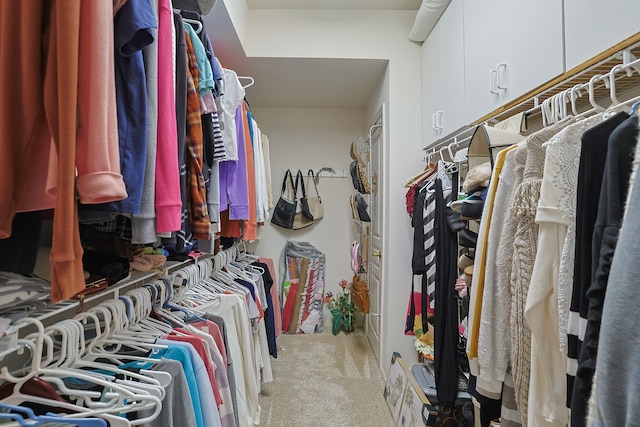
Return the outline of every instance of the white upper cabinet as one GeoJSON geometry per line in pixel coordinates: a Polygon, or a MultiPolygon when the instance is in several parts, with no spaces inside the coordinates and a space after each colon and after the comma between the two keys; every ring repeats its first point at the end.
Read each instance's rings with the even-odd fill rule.
{"type": "MultiPolygon", "coordinates": [[[[464,0],[464,42],[465,64],[466,114],[467,121],[473,122],[494,110],[564,72],[563,59],[563,17],[562,2],[557,0],[540,0],[536,1],[514,0],[464,0]]],[[[450,6],[463,0],[453,0],[450,6]]]]}
{"type": "Polygon", "coordinates": [[[622,41],[640,31],[640,0],[610,0],[605,2],[597,0],[564,0],[565,17],[566,66],[568,71],[622,41]]]}
{"type": "Polygon", "coordinates": [[[422,46],[422,56],[423,146],[428,146],[441,137],[445,136],[466,124],[465,105],[464,72],[463,15],[463,2],[459,0],[453,0],[449,5],[422,46]]]}

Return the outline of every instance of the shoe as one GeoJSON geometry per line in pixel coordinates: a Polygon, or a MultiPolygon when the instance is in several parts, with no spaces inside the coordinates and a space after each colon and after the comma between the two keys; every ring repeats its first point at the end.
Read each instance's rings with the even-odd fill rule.
{"type": "Polygon", "coordinates": [[[367,222],[371,222],[370,216],[367,212],[368,205],[367,204],[365,200],[360,194],[356,194],[355,196],[355,200],[357,207],[358,217],[360,221],[367,222]]]}
{"type": "Polygon", "coordinates": [[[352,215],[352,219],[357,220],[358,218],[358,211],[354,194],[353,194],[351,195],[350,196],[350,203],[352,215]]]}
{"type": "Polygon", "coordinates": [[[365,163],[360,155],[356,141],[351,143],[350,152],[350,157],[354,160],[358,162],[363,165],[367,164],[365,163]]]}
{"type": "Polygon", "coordinates": [[[459,234],[459,245],[469,248],[476,248],[477,242],[478,234],[468,229],[463,229],[459,234]]]}
{"type": "Polygon", "coordinates": [[[464,278],[466,283],[468,287],[472,287],[472,279],[473,275],[474,265],[469,265],[471,266],[468,266],[463,270],[464,274],[464,278]]]}
{"type": "Polygon", "coordinates": [[[462,200],[460,207],[460,212],[462,219],[466,220],[477,219],[481,218],[484,205],[484,202],[486,198],[487,190],[486,188],[479,187],[468,194],[466,198],[462,200]]]}
{"type": "Polygon", "coordinates": [[[468,254],[462,254],[458,259],[457,265],[460,270],[464,271],[467,266],[473,265],[474,259],[468,254]]]}

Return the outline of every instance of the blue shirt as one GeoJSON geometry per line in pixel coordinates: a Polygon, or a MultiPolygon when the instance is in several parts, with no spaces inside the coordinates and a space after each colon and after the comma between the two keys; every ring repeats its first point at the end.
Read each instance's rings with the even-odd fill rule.
{"type": "Polygon", "coordinates": [[[199,393],[197,376],[194,368],[189,350],[183,346],[175,345],[175,342],[164,340],[158,340],[158,344],[168,345],[168,349],[163,349],[156,352],[152,352],[149,357],[156,359],[166,358],[178,361],[181,363],[185,373],[193,407],[195,414],[197,427],[205,427],[201,403],[198,394],[199,393]]]}
{"type": "Polygon", "coordinates": [[[192,364],[196,379],[197,394],[196,397],[200,402],[200,406],[202,413],[204,427],[221,427],[221,421],[211,383],[206,368],[202,359],[194,347],[189,343],[185,342],[160,339],[156,341],[157,344],[166,345],[170,348],[178,347],[187,351],[189,355],[192,364]]]}
{"type": "Polygon", "coordinates": [[[106,205],[107,209],[123,213],[139,214],[146,161],[147,127],[147,100],[146,81],[142,50],[154,41],[152,29],[157,28],[158,23],[150,0],[132,0],[125,3],[114,18],[114,37],[117,115],[121,171],[129,198],[106,205]]]}
{"type": "Polygon", "coordinates": [[[202,97],[208,92],[214,89],[215,86],[214,77],[210,61],[204,46],[197,33],[189,23],[185,23],[184,27],[192,43],[196,57],[198,70],[199,74],[198,79],[198,89],[200,97],[202,97]]]}

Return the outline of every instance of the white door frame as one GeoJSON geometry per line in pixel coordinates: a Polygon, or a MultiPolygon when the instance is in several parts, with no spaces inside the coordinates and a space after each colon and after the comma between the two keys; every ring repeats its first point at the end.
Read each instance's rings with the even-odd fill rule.
{"type": "MultiPolygon", "coordinates": [[[[372,285],[372,263],[374,259],[373,252],[374,234],[374,221],[377,221],[379,240],[376,251],[382,252],[385,245],[385,224],[384,220],[386,189],[384,182],[386,178],[386,105],[382,103],[371,122],[368,133],[369,155],[369,163],[368,174],[372,189],[370,200],[372,221],[368,229],[369,245],[367,267],[367,282],[372,285]],[[372,162],[372,141],[374,137],[379,138],[378,153],[378,162],[374,169],[372,162]]],[[[377,296],[378,302],[377,306],[372,304],[370,312],[366,319],[366,332],[367,340],[380,366],[382,366],[381,358],[385,327],[384,322],[387,318],[384,314],[386,307],[384,295],[384,284],[385,260],[383,253],[376,263],[379,270],[379,289],[377,289],[377,296]],[[370,323],[377,319],[378,323],[377,336],[370,323]]]]}

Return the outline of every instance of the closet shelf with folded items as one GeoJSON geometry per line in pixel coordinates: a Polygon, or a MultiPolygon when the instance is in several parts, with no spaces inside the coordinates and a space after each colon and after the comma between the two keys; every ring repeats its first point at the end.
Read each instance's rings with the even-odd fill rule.
{"type": "Polygon", "coordinates": [[[279,309],[279,297],[272,284],[275,277],[273,261],[260,259],[234,246],[210,257],[202,257],[195,263],[175,265],[168,274],[140,277],[128,287],[121,285],[118,290],[89,297],[82,313],[74,313],[76,307],[58,307],[67,317],[25,317],[12,323],[5,335],[15,337],[12,346],[1,354],[0,417],[16,421],[20,425],[39,425],[37,421],[84,426],[187,425],[232,427],[258,424],[260,419],[259,383],[273,381],[269,356],[278,356],[275,341],[275,319],[279,309]],[[36,414],[23,410],[23,405],[33,409],[36,414]]]}

